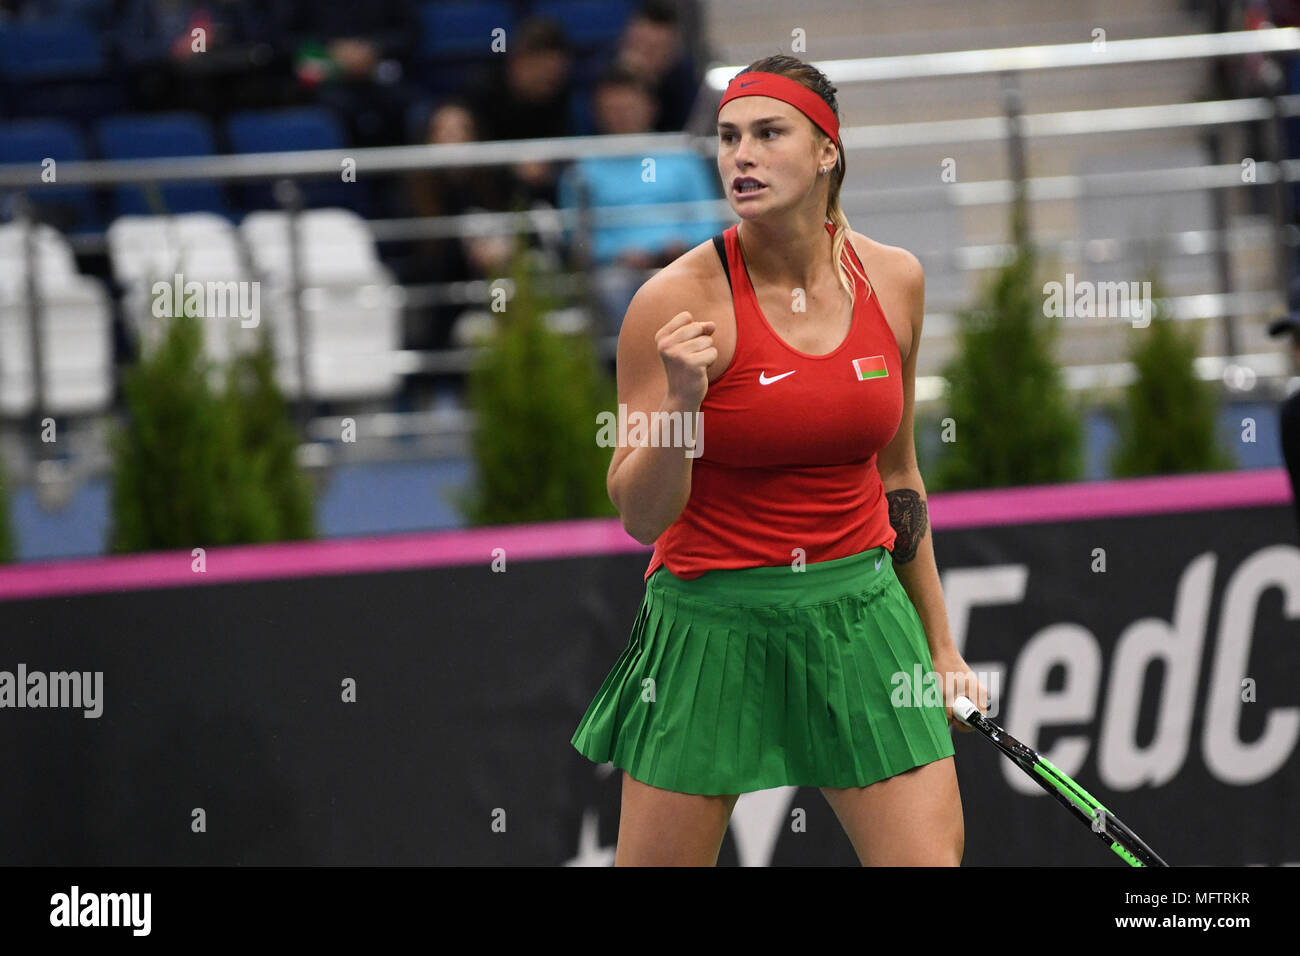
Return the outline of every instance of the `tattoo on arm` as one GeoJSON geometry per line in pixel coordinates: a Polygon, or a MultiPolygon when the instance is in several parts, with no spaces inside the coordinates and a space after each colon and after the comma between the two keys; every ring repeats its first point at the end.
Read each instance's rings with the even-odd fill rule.
{"type": "Polygon", "coordinates": [[[928,525],[926,500],[916,491],[911,489],[898,489],[885,492],[888,503],[889,520],[897,534],[891,558],[895,564],[906,563],[915,557],[917,549],[927,530],[928,525]]]}

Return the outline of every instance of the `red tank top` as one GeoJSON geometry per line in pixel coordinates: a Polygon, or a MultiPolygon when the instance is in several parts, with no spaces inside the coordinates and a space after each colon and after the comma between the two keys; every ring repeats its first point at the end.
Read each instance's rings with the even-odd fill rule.
{"type": "MultiPolygon", "coordinates": [[[[901,356],[895,336],[875,296],[854,272],[855,300],[848,337],[832,352],[818,356],[796,350],[777,335],[760,311],[733,225],[714,240],[729,278],[736,321],[736,350],[727,371],[709,386],[701,406],[701,454],[692,461],[690,497],[680,516],[657,538],[645,579],[663,564],[678,578],[693,579],[712,569],[791,565],[800,547],[807,564],[845,557],[882,545],[892,550],[895,538],[875,454],[895,436],[903,413],[901,356]]],[[[861,262],[849,241],[845,247],[861,269],[861,262]]]]}

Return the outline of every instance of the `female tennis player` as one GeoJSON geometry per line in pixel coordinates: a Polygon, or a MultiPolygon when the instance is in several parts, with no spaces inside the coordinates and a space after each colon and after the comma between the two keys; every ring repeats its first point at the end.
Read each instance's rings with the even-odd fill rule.
{"type": "Polygon", "coordinates": [[[913,446],[913,389],[923,314],[923,272],[915,256],[852,231],[838,201],[845,171],[834,88],[820,71],[795,57],[775,56],[756,61],[732,79],[719,105],[717,166],[739,224],[674,260],[637,290],[621,326],[617,363],[618,397],[629,413],[699,413],[694,449],[652,442],[615,449],[607,487],[629,534],[655,548],[646,574],[646,593],[628,643],[570,741],[586,758],[624,770],[615,865],[714,865],[738,794],[787,785],[817,786],[829,802],[863,865],[960,865],[964,828],[951,739],[952,703],[962,692],[985,711],[988,696],[957,650],[949,632],[928,526],[925,492],[913,446]],[[943,700],[914,686],[897,693],[919,661],[923,674],[942,674],[943,700]]]}

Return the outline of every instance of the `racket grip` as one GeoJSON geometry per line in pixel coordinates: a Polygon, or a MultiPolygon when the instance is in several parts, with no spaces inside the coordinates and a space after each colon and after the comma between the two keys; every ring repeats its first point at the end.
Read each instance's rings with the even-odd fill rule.
{"type": "Polygon", "coordinates": [[[973,714],[978,712],[977,708],[968,698],[963,695],[956,698],[953,704],[953,713],[964,723],[969,724],[969,717],[973,714]]]}

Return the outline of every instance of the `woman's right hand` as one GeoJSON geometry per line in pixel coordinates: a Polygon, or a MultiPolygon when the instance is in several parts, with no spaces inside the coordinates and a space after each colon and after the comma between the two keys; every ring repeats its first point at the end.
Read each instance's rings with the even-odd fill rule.
{"type": "Polygon", "coordinates": [[[708,386],[708,369],[718,357],[718,352],[713,343],[712,335],[716,328],[714,321],[695,321],[690,310],[679,313],[658,331],[656,338],[659,353],[667,374],[667,395],[670,400],[692,410],[698,410],[704,399],[708,386]]]}

